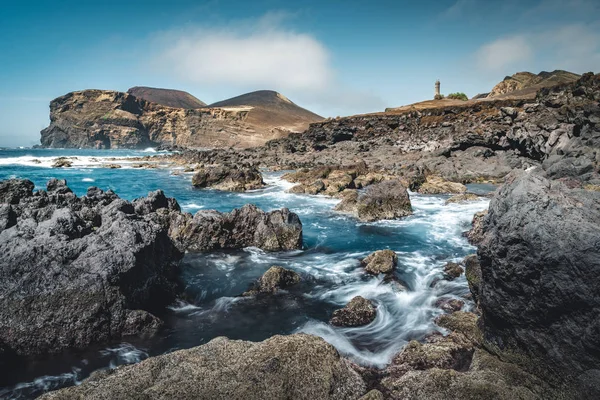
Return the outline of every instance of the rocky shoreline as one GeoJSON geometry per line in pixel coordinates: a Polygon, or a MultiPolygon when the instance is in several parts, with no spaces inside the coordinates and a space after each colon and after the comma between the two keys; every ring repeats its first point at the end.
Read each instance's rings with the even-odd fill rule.
{"type": "MultiPolygon", "coordinates": [[[[479,250],[462,262],[474,304],[473,312],[459,311],[461,307],[448,303],[436,323],[445,334],[431,334],[421,341],[411,341],[384,370],[356,365],[319,337],[301,334],[273,337],[258,343],[217,338],[201,346],[150,358],[138,364],[97,372],[77,386],[45,394],[44,399],[90,398],[311,399],[567,399],[600,397],[600,274],[600,75],[585,74],[577,82],[539,90],[534,101],[514,100],[492,101],[472,106],[359,116],[314,123],[306,132],[270,142],[258,149],[186,151],[168,157],[168,162],[196,172],[198,186],[234,190],[252,189],[263,184],[258,168],[303,169],[286,177],[297,184],[290,192],[306,195],[325,194],[343,199],[337,208],[363,221],[403,218],[411,213],[410,192],[459,194],[453,201],[470,201],[464,183],[488,181],[504,182],[491,199],[488,212],[474,215],[472,230],[465,235],[479,250]]],[[[46,191],[33,192],[32,182],[15,180],[0,182],[0,246],[7,255],[0,271],[3,308],[0,313],[0,354],[37,354],[80,346],[130,334],[145,334],[161,326],[153,311],[164,306],[177,292],[177,262],[185,251],[203,251],[254,246],[270,251],[298,249],[302,247],[302,225],[297,215],[285,209],[265,213],[251,204],[229,213],[201,211],[193,215],[180,212],[178,203],[158,191],[130,203],[93,187],[86,196],[77,198],[63,181],[50,180],[46,191]]],[[[350,327],[368,324],[376,318],[376,304],[356,296],[345,307],[333,312],[331,324],[350,327]]],[[[295,273],[273,265],[244,296],[267,296],[301,281],[295,273]]],[[[397,263],[396,253],[383,249],[361,261],[366,273],[389,278],[397,263]]],[[[446,280],[455,279],[463,273],[462,265],[446,265],[446,280]]]]}

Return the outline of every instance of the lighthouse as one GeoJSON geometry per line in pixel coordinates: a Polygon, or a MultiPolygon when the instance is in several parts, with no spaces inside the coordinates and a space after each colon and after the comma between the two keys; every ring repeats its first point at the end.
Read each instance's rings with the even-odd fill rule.
{"type": "Polygon", "coordinates": [[[436,79],[435,86],[435,97],[439,97],[440,95],[440,83],[439,78],[437,81],[436,79]]]}

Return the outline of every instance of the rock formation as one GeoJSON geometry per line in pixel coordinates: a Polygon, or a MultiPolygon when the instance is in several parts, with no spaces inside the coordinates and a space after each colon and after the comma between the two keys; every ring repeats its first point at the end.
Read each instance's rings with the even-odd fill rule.
{"type": "Polygon", "coordinates": [[[335,310],[330,321],[331,324],[336,326],[353,327],[366,325],[374,321],[376,317],[376,309],[371,301],[360,296],[356,296],[342,309],[335,310]]]}
{"type": "MultiPolygon", "coordinates": [[[[161,326],[161,321],[152,314],[170,303],[178,292],[177,262],[183,255],[173,244],[168,235],[168,229],[153,221],[155,211],[135,209],[132,203],[119,199],[113,192],[90,188],[84,197],[75,197],[64,181],[50,180],[45,191],[33,192],[33,183],[26,180],[9,180],[0,182],[0,250],[3,255],[0,267],[0,341],[17,354],[22,355],[57,352],[69,347],[82,347],[94,343],[117,339],[122,336],[149,333],[161,326]]],[[[167,201],[165,207],[177,205],[175,201],[167,201]]]]}
{"type": "Polygon", "coordinates": [[[165,106],[175,108],[192,109],[203,108],[207,104],[188,93],[184,91],[170,89],[166,89],[136,86],[128,89],[127,93],[143,100],[165,106]]]}
{"type": "MultiPolygon", "coordinates": [[[[598,272],[600,265],[600,193],[579,187],[571,187],[559,180],[550,180],[546,173],[538,169],[513,176],[499,191],[490,203],[489,212],[484,224],[484,234],[478,253],[481,264],[481,277],[479,302],[482,312],[486,346],[504,359],[521,363],[535,373],[591,380],[600,385],[600,306],[600,276],[598,272]]],[[[591,129],[600,134],[600,128],[591,129]]]]}
{"type": "Polygon", "coordinates": [[[362,194],[355,191],[347,193],[342,197],[342,201],[336,207],[337,211],[349,213],[364,222],[371,222],[384,219],[395,219],[412,214],[412,208],[407,190],[399,180],[386,180],[379,183],[373,184],[368,186],[362,194]]]}
{"type": "Polygon", "coordinates": [[[92,400],[109,399],[197,399],[201,400],[226,399],[291,399],[356,400],[367,391],[365,383],[358,373],[354,371],[348,361],[340,357],[336,349],[319,337],[301,334],[286,336],[274,336],[262,342],[234,341],[220,336],[201,346],[147,359],[136,365],[122,367],[115,370],[97,372],[80,385],[45,394],[41,399],[52,400],[83,398],[92,400]]]}
{"type": "Polygon", "coordinates": [[[551,87],[559,84],[572,83],[582,76],[566,71],[558,70],[550,72],[543,71],[537,75],[529,72],[522,72],[516,73],[511,76],[507,76],[503,81],[497,84],[485,98],[492,98],[525,95],[529,93],[534,93],[538,90],[544,87],[551,87]]]}
{"type": "Polygon", "coordinates": [[[221,190],[230,191],[242,192],[242,191],[258,189],[264,186],[262,175],[255,167],[244,167],[208,166],[200,169],[192,176],[192,185],[199,188],[206,188],[208,187],[221,190]]]}
{"type": "Polygon", "coordinates": [[[275,294],[280,289],[285,289],[300,283],[300,275],[293,271],[277,266],[273,266],[266,271],[250,290],[244,293],[243,296],[250,296],[262,294],[275,294]]]}
{"type": "Polygon", "coordinates": [[[142,148],[161,145],[189,147],[246,147],[264,144],[267,140],[285,136],[290,133],[304,130],[310,122],[319,122],[322,118],[299,107],[275,92],[266,92],[257,98],[251,97],[246,104],[237,106],[225,105],[200,108],[190,107],[190,98],[185,99],[175,91],[161,92],[157,89],[145,88],[132,88],[129,93],[101,90],[87,90],[69,93],[50,102],[50,126],[41,131],[41,143],[43,147],[108,148],[142,148]],[[169,107],[178,104],[184,108],[169,107]],[[259,103],[258,99],[269,99],[259,103]]]}
{"type": "Polygon", "coordinates": [[[384,250],[379,250],[374,252],[361,261],[361,264],[364,268],[366,272],[373,275],[384,274],[388,274],[392,273],[395,269],[398,262],[398,258],[395,252],[391,250],[388,249],[384,250]]]}
{"type": "Polygon", "coordinates": [[[179,248],[191,251],[203,252],[220,249],[239,249],[252,246],[269,251],[294,250],[302,248],[302,224],[298,216],[286,208],[269,212],[265,212],[253,205],[249,204],[239,209],[235,209],[227,214],[212,210],[200,210],[195,215],[178,213],[171,213],[163,216],[164,223],[170,226],[169,233],[179,248]]]}

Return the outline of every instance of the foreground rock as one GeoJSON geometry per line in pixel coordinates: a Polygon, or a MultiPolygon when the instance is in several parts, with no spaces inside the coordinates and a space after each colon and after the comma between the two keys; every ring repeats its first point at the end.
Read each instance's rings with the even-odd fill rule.
{"type": "Polygon", "coordinates": [[[201,399],[301,399],[312,400],[316,399],[349,400],[358,399],[367,391],[364,381],[351,367],[349,362],[342,358],[334,348],[319,337],[301,334],[286,336],[275,336],[261,342],[234,341],[221,337],[201,346],[147,359],[136,365],[121,367],[116,370],[96,373],[80,385],[44,395],[41,399],[50,400],[81,398],[90,399],[201,399]]]}
{"type": "Polygon", "coordinates": [[[280,289],[286,289],[299,283],[301,279],[299,274],[291,270],[286,269],[279,266],[273,266],[266,271],[256,283],[252,289],[244,293],[243,296],[250,296],[262,294],[275,294],[280,289]]]}
{"type": "Polygon", "coordinates": [[[412,208],[409,196],[407,191],[400,181],[396,180],[388,180],[368,186],[363,193],[352,191],[346,194],[341,202],[336,207],[337,211],[349,213],[356,217],[360,220],[366,222],[389,219],[395,219],[412,214],[412,208]]]}
{"type": "Polygon", "coordinates": [[[398,258],[395,252],[386,248],[385,250],[378,250],[371,254],[361,261],[361,264],[364,268],[366,272],[373,275],[384,274],[391,274],[396,267],[398,262],[398,258]]]}
{"type": "Polygon", "coordinates": [[[269,251],[302,249],[302,224],[298,216],[286,208],[265,213],[254,205],[248,204],[239,209],[235,209],[228,213],[223,213],[213,210],[200,210],[195,215],[178,213],[163,214],[164,223],[170,226],[169,233],[179,248],[191,251],[202,252],[221,249],[240,249],[246,247],[256,247],[269,251]]]}
{"type": "Polygon", "coordinates": [[[261,173],[254,167],[241,167],[210,166],[202,168],[196,172],[192,178],[192,185],[199,188],[212,188],[227,191],[231,191],[240,192],[262,188],[264,184],[261,173]]]}
{"type": "Polygon", "coordinates": [[[538,169],[511,178],[492,199],[484,226],[484,240],[480,243],[478,253],[481,264],[480,303],[486,346],[504,359],[521,363],[534,372],[559,378],[578,378],[600,386],[600,374],[597,369],[600,364],[600,247],[600,193],[579,188],[570,188],[563,182],[549,179],[538,169]]]}
{"type": "Polygon", "coordinates": [[[360,296],[355,296],[344,308],[334,311],[334,312],[330,321],[331,324],[336,326],[353,327],[366,325],[374,321],[376,317],[376,309],[371,301],[360,296]]]}
{"type": "MultiPolygon", "coordinates": [[[[24,355],[57,352],[70,347],[82,347],[95,343],[118,339],[125,335],[152,334],[162,323],[153,314],[171,302],[178,292],[177,262],[183,255],[174,245],[168,235],[168,228],[155,222],[155,210],[136,210],[132,203],[118,198],[112,191],[104,192],[96,188],[90,188],[85,196],[77,197],[66,185],[66,181],[50,180],[46,191],[33,192],[33,183],[27,180],[0,181],[0,249],[2,256],[0,269],[0,342],[18,355],[24,355]]],[[[178,210],[178,204],[170,199],[163,206],[178,210]]]]}

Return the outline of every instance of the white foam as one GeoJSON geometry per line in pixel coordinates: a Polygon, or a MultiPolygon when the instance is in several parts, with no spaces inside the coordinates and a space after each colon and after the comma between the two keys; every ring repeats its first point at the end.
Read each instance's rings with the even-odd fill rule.
{"type": "Polygon", "coordinates": [[[83,177],[82,182],[95,182],[95,180],[91,178],[84,178],[83,177]]]}

